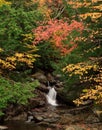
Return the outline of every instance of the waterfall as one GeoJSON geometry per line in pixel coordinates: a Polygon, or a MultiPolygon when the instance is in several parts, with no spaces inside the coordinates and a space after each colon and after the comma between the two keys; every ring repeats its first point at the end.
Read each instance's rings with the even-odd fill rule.
{"type": "Polygon", "coordinates": [[[49,87],[49,91],[47,95],[46,95],[48,103],[54,106],[55,106],[59,105],[56,103],[56,99],[57,93],[54,88],[55,87],[49,87]]]}

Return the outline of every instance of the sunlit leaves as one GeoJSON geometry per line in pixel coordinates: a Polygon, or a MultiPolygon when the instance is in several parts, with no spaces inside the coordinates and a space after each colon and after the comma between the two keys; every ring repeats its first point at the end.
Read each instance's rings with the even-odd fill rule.
{"type": "Polygon", "coordinates": [[[86,18],[91,17],[92,20],[95,20],[101,17],[102,17],[102,13],[96,12],[92,12],[94,13],[88,13],[82,14],[79,16],[83,19],[88,19],[86,18]]]}
{"type": "Polygon", "coordinates": [[[87,99],[93,100],[96,104],[102,104],[102,74],[101,59],[99,58],[100,59],[96,58],[92,58],[94,59],[93,61],[74,64],[70,64],[63,69],[64,72],[68,73],[71,78],[74,75],[78,75],[81,83],[87,83],[91,85],[87,87],[89,88],[87,90],[87,88],[83,90],[83,92],[78,99],[74,100],[74,103],[78,104],[76,105],[84,104],[87,99]]]}
{"type": "Polygon", "coordinates": [[[5,1],[7,0],[0,0],[0,6],[6,5],[10,5],[12,3],[5,1]]]}
{"type": "Polygon", "coordinates": [[[37,49],[35,46],[31,45],[26,45],[26,46],[28,49],[29,50],[23,53],[24,52],[20,53],[22,52],[15,52],[15,54],[14,55],[3,58],[0,59],[0,69],[2,73],[3,71],[4,70],[13,70],[19,67],[29,66],[27,67],[32,68],[33,68],[33,64],[36,60],[37,56],[38,57],[40,56],[34,53],[38,50],[37,49]]]}

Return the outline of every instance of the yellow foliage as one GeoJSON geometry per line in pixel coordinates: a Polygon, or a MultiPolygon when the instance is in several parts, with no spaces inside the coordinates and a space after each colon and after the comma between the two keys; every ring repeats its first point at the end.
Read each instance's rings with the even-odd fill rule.
{"type": "MultiPolygon", "coordinates": [[[[12,56],[10,56],[3,58],[1,56],[0,61],[0,73],[2,73],[4,69],[5,70],[12,70],[16,69],[17,66],[20,66],[25,65],[31,68],[33,67],[33,63],[35,62],[37,57],[38,57],[40,56],[34,53],[38,50],[37,49],[35,46],[28,44],[26,46],[29,50],[24,53],[14,52],[16,53],[12,56]]],[[[2,50],[4,49],[0,48],[0,52],[4,51],[2,50]]]]}
{"type": "Polygon", "coordinates": [[[90,13],[87,13],[79,15],[82,19],[87,19],[85,18],[90,17],[94,20],[94,19],[98,19],[98,18],[102,17],[102,13],[98,12],[94,12],[90,13]]]}
{"type": "Polygon", "coordinates": [[[71,5],[72,5],[73,8],[88,7],[91,5],[93,6],[94,4],[102,0],[89,0],[91,1],[87,0],[83,0],[83,1],[78,0],[72,1],[74,0],[68,0],[68,2],[67,3],[71,5]]]}
{"type": "Polygon", "coordinates": [[[95,70],[97,67],[97,65],[89,64],[91,63],[87,63],[81,62],[83,63],[71,64],[70,64],[64,68],[63,69],[64,73],[65,72],[71,73],[71,75],[76,75],[83,76],[83,75],[88,73],[88,71],[92,69],[95,70]]]}
{"type": "Polygon", "coordinates": [[[26,34],[22,34],[23,38],[24,36],[23,41],[24,43],[31,42],[32,42],[32,41],[34,37],[32,34],[33,33],[30,33],[26,34]]]}
{"type": "Polygon", "coordinates": [[[0,52],[4,51],[2,50],[4,49],[0,48],[0,52]]]}
{"type": "Polygon", "coordinates": [[[15,69],[15,66],[4,60],[0,59],[0,64],[1,68],[0,69],[9,69],[10,70],[15,69]]]}
{"type": "Polygon", "coordinates": [[[85,20],[88,16],[89,17],[93,20],[95,20],[101,17],[102,17],[102,12],[101,14],[102,8],[102,4],[95,5],[97,4],[95,3],[97,3],[102,0],[89,0],[91,1],[85,0],[82,1],[78,0],[75,1],[69,0],[67,3],[72,6],[72,8],[76,9],[79,8],[84,7],[85,8],[86,7],[94,11],[89,13],[88,11],[88,13],[80,14],[79,17],[85,20]],[[94,10],[97,9],[97,12],[94,10]]]}
{"type": "Polygon", "coordinates": [[[63,69],[64,72],[68,73],[70,77],[74,75],[78,75],[81,83],[90,82],[90,87],[87,88],[89,89],[84,89],[83,92],[78,99],[74,100],[73,102],[77,104],[77,105],[84,104],[87,99],[93,100],[96,104],[102,104],[102,66],[100,64],[101,57],[99,60],[99,61],[98,63],[98,58],[94,59],[96,58],[93,58],[94,60],[87,63],[88,62],[84,62],[75,64],[70,64],[64,68],[63,69]],[[97,72],[96,74],[92,74],[92,72],[97,72]],[[90,70],[92,71],[90,74],[90,70]]]}
{"type": "MultiPolygon", "coordinates": [[[[27,52],[25,53],[18,53],[18,52],[14,54],[14,56],[7,57],[6,60],[8,62],[14,65],[15,65],[15,68],[18,64],[22,63],[26,64],[28,67],[32,68],[33,67],[33,63],[36,61],[36,57],[39,57],[39,55],[35,54],[31,54],[27,52]]],[[[34,49],[34,51],[35,51],[35,50],[34,49]]]]}
{"type": "Polygon", "coordinates": [[[12,2],[8,2],[5,0],[0,0],[0,6],[5,5],[10,5],[11,3],[12,2]]]}

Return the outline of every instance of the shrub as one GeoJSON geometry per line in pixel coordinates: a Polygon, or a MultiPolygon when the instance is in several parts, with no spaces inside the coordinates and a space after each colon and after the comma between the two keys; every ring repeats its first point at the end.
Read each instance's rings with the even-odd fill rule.
{"type": "Polygon", "coordinates": [[[33,92],[34,92],[34,89],[38,86],[38,82],[37,81],[31,82],[20,83],[20,82],[9,81],[9,80],[4,78],[0,76],[0,115],[4,114],[3,113],[3,111],[7,106],[8,105],[11,103],[11,104],[13,103],[18,104],[27,105],[28,101],[28,99],[35,96],[33,92]]]}

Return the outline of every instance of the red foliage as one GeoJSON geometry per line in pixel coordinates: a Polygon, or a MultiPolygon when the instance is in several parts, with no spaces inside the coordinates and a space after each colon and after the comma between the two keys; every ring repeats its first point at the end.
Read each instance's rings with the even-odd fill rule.
{"type": "Polygon", "coordinates": [[[67,40],[67,36],[69,36],[73,30],[77,30],[78,32],[82,32],[82,31],[84,28],[82,23],[80,22],[75,21],[73,20],[71,24],[69,24],[66,22],[62,20],[51,20],[49,21],[45,24],[39,26],[35,29],[33,31],[35,38],[33,42],[34,45],[41,43],[43,41],[48,41],[48,40],[54,43],[57,48],[59,48],[62,53],[66,54],[70,53],[73,49],[77,47],[77,44],[73,42],[71,42],[72,46],[70,48],[67,43],[67,45],[65,45],[63,41],[66,40],[67,40]]]}

